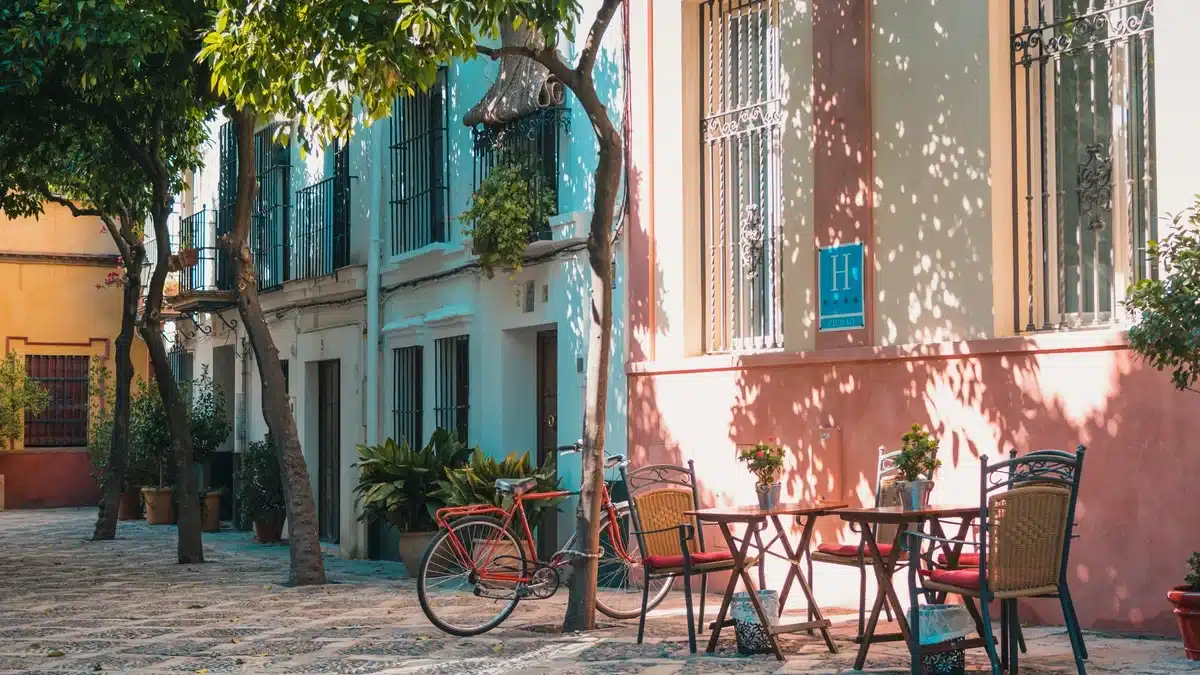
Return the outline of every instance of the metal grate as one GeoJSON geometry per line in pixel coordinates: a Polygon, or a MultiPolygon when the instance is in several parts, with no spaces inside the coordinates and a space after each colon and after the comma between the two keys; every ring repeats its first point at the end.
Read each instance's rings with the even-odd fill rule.
{"type": "Polygon", "coordinates": [[[254,256],[258,288],[262,291],[277,289],[289,278],[289,232],[291,216],[290,182],[291,166],[291,138],[282,144],[276,141],[275,134],[286,122],[274,122],[255,133],[255,163],[257,190],[250,239],[251,248],[254,256]]]}
{"type": "MultiPolygon", "coordinates": [[[[216,215],[215,237],[218,247],[223,236],[233,234],[233,209],[237,194],[237,184],[238,162],[235,127],[234,122],[230,121],[222,125],[218,133],[219,147],[218,208],[216,215]]],[[[227,254],[219,254],[215,258],[215,278],[216,288],[224,290],[232,289],[232,266],[227,254]]]]}
{"type": "Polygon", "coordinates": [[[1156,272],[1147,260],[1146,247],[1156,236],[1153,44],[1153,0],[1013,0],[1009,10],[1012,35],[1011,107],[1013,183],[1014,329],[1029,331],[1058,329],[1120,322],[1123,318],[1120,302],[1128,285],[1156,272]]]}
{"type": "Polygon", "coordinates": [[[27,412],[25,417],[24,442],[27,447],[71,447],[86,446],[88,442],[88,418],[90,398],[89,368],[90,360],[88,356],[52,356],[30,355],[26,357],[26,372],[30,378],[46,389],[50,396],[49,404],[42,414],[34,416],[27,412]]]}
{"type": "Polygon", "coordinates": [[[301,279],[326,275],[349,264],[350,224],[350,182],[348,149],[335,142],[332,148],[333,164],[333,176],[298,190],[296,199],[297,213],[291,238],[291,279],[301,279]]]}
{"type": "Polygon", "coordinates": [[[393,404],[394,430],[397,440],[406,439],[411,447],[418,447],[423,441],[423,348],[419,346],[394,349],[394,360],[395,364],[393,404]]]}
{"type": "Polygon", "coordinates": [[[433,85],[426,91],[420,91],[408,97],[398,97],[394,102],[390,125],[391,197],[391,252],[393,256],[419,249],[431,243],[448,241],[447,137],[448,119],[446,68],[441,68],[433,85]]]}
{"type": "Polygon", "coordinates": [[[782,344],[782,291],[780,266],[781,136],[784,116],[779,59],[779,13],[776,0],[708,0],[701,5],[701,42],[703,53],[701,210],[707,322],[706,350],[712,352],[781,348],[782,344]]]}
{"type": "Polygon", "coordinates": [[[438,428],[454,431],[459,442],[467,443],[468,438],[468,420],[470,391],[469,376],[469,336],[462,335],[435,340],[435,381],[436,397],[435,416],[438,428]]]}
{"type": "Polygon", "coordinates": [[[211,210],[203,210],[181,219],[181,244],[177,250],[196,249],[196,260],[195,264],[180,271],[180,292],[219,290],[230,290],[229,286],[219,286],[220,276],[216,270],[228,268],[227,253],[222,249],[217,249],[213,229],[218,223],[218,212],[211,210]]]}
{"type": "MultiPolygon", "coordinates": [[[[474,177],[473,188],[477,189],[493,167],[507,163],[515,163],[529,168],[534,175],[535,189],[549,188],[558,197],[559,158],[565,136],[571,132],[570,109],[555,107],[541,109],[502,125],[477,125],[473,131],[474,161],[474,177]]],[[[529,241],[548,240],[552,237],[545,219],[555,214],[537,213],[530,225],[529,241]]]]}

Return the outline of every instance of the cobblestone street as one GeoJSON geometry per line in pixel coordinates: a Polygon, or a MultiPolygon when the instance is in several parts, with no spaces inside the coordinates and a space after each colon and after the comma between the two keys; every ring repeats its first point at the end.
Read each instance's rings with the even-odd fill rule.
{"type": "MultiPolygon", "coordinates": [[[[565,601],[565,592],[548,601],[523,603],[503,626],[479,638],[456,639],[437,632],[420,612],[414,589],[398,563],[326,559],[332,584],[315,588],[286,588],[287,547],[255,545],[246,533],[228,531],[205,536],[207,564],[187,566],[174,565],[175,532],[171,527],[149,528],[143,522],[121,523],[117,542],[88,543],[95,510],[0,511],[0,673],[360,673],[497,674],[704,673],[851,673],[853,624],[848,611],[834,611],[841,654],[829,656],[818,637],[784,636],[785,665],[767,656],[739,657],[730,631],[716,656],[689,655],[678,597],[648,622],[648,644],[634,644],[635,622],[606,622],[601,630],[589,635],[562,635],[558,629],[565,601]]],[[[1089,633],[1090,673],[1155,673],[1188,671],[1177,641],[1124,639],[1089,633]]],[[[1022,673],[1072,672],[1068,642],[1060,629],[1029,629],[1030,653],[1022,659],[1022,673]]],[[[873,647],[868,665],[872,672],[906,672],[907,657],[901,644],[873,647]]],[[[970,662],[979,670],[983,661],[972,655],[970,662]]]]}

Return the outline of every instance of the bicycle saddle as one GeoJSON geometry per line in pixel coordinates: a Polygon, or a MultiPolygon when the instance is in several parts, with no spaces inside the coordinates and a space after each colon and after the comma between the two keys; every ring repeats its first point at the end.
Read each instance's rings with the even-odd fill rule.
{"type": "Polygon", "coordinates": [[[535,478],[528,477],[519,479],[509,479],[501,478],[495,480],[495,488],[497,492],[519,495],[526,493],[536,487],[537,482],[535,478]]]}

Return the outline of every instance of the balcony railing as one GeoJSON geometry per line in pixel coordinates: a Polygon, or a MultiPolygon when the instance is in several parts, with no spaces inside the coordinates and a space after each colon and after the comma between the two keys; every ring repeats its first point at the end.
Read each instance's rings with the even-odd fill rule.
{"type": "Polygon", "coordinates": [[[231,290],[228,255],[224,250],[218,248],[216,238],[222,225],[221,212],[206,209],[181,219],[179,252],[183,258],[188,256],[183,252],[193,248],[197,251],[195,264],[183,268],[179,274],[180,294],[199,291],[224,291],[231,290]]]}
{"type": "Polygon", "coordinates": [[[349,264],[350,238],[350,177],[342,175],[336,175],[303,188],[297,192],[296,206],[297,210],[292,229],[290,279],[301,279],[323,276],[349,264]]]}
{"type": "Polygon", "coordinates": [[[252,215],[250,246],[254,259],[258,290],[263,291],[274,290],[282,286],[283,282],[289,280],[290,264],[288,233],[289,207],[285,205],[278,205],[258,212],[252,215]]]}
{"type": "MultiPolygon", "coordinates": [[[[571,120],[569,108],[554,107],[541,109],[501,125],[478,125],[473,132],[474,158],[474,189],[478,187],[494,167],[506,163],[514,163],[526,167],[558,197],[558,160],[565,137],[570,134],[571,120]]],[[[551,214],[538,213],[531,224],[529,241],[551,240],[551,231],[545,221],[551,214]]],[[[543,185],[534,185],[535,189],[541,189],[543,185]]]]}

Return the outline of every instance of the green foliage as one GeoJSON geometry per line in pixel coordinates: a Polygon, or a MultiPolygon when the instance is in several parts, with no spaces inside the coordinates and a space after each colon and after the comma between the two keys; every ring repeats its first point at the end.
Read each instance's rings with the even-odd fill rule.
{"type": "Polygon", "coordinates": [[[924,478],[931,479],[935,471],[941,466],[941,461],[936,457],[940,442],[918,424],[913,424],[908,433],[902,435],[902,446],[896,465],[906,481],[915,481],[924,478]]]}
{"type": "Polygon", "coordinates": [[[110,373],[106,367],[97,362],[91,364],[90,381],[90,390],[92,394],[89,409],[88,436],[88,453],[93,469],[93,478],[102,484],[106,477],[114,422],[115,400],[115,388],[112,382],[110,373]]]}
{"type": "Polygon", "coordinates": [[[1165,277],[1157,279],[1141,279],[1130,287],[1125,302],[1127,309],[1139,315],[1138,322],[1129,329],[1129,345],[1153,367],[1160,371],[1170,369],[1173,385],[1181,390],[1194,390],[1193,385],[1200,375],[1200,283],[1200,196],[1185,221],[1182,213],[1174,218],[1174,231],[1161,242],[1150,242],[1149,257],[1151,264],[1165,267],[1165,277]]]}
{"type": "Polygon", "coordinates": [[[738,458],[741,462],[746,463],[751,473],[755,475],[759,484],[770,485],[778,481],[783,468],[784,450],[778,443],[772,444],[760,442],[751,447],[741,449],[738,453],[738,458]]]}
{"type": "Polygon", "coordinates": [[[49,404],[49,392],[26,374],[24,360],[11,350],[0,363],[0,449],[9,446],[23,435],[25,415],[41,415],[49,404]]]}
{"type": "Polygon", "coordinates": [[[252,520],[257,518],[283,514],[285,507],[285,502],[277,446],[269,433],[263,440],[250,443],[245,452],[241,456],[241,464],[235,475],[236,496],[243,512],[252,520]]]}
{"type": "Polygon", "coordinates": [[[432,515],[444,504],[434,493],[438,490],[438,480],[444,476],[446,470],[462,467],[470,455],[470,449],[464,444],[458,442],[450,432],[438,428],[424,448],[412,450],[404,439],[398,444],[391,438],[377,446],[358,445],[359,462],[355,465],[360,469],[359,483],[355,489],[357,499],[363,510],[360,520],[386,519],[402,532],[425,532],[437,529],[432,515]]]}
{"type": "MultiPolygon", "coordinates": [[[[482,504],[489,504],[505,508],[503,496],[495,491],[495,481],[499,478],[517,479],[531,477],[537,480],[533,492],[546,492],[560,489],[556,471],[555,456],[552,452],[540,468],[534,468],[529,451],[519,455],[511,452],[501,463],[475,448],[467,466],[459,469],[446,469],[445,480],[439,481],[434,497],[447,506],[462,506],[482,504]]],[[[547,509],[555,508],[562,498],[524,502],[526,517],[535,525],[547,509]]]]}
{"type": "Polygon", "coordinates": [[[185,401],[191,395],[192,405],[189,414],[189,424],[191,431],[195,461],[200,462],[204,460],[227,440],[232,430],[232,426],[225,407],[224,389],[213,381],[209,373],[209,368],[206,363],[202,368],[200,379],[184,384],[182,388],[185,401]]]}
{"type": "Polygon", "coordinates": [[[472,252],[479,256],[479,263],[489,279],[497,266],[516,271],[521,269],[531,230],[543,228],[557,207],[555,195],[532,169],[510,162],[493,167],[474,193],[469,207],[459,218],[465,224],[464,235],[472,237],[472,252]]]}
{"type": "Polygon", "coordinates": [[[130,411],[130,427],[129,466],[142,468],[147,485],[155,482],[160,487],[167,487],[167,463],[171,450],[169,428],[166,412],[156,380],[151,379],[148,383],[139,377],[131,394],[130,411]]]}
{"type": "Polygon", "coordinates": [[[1200,592],[1200,552],[1195,552],[1189,557],[1188,562],[1189,571],[1185,578],[1185,584],[1194,591],[1200,592]]]}

